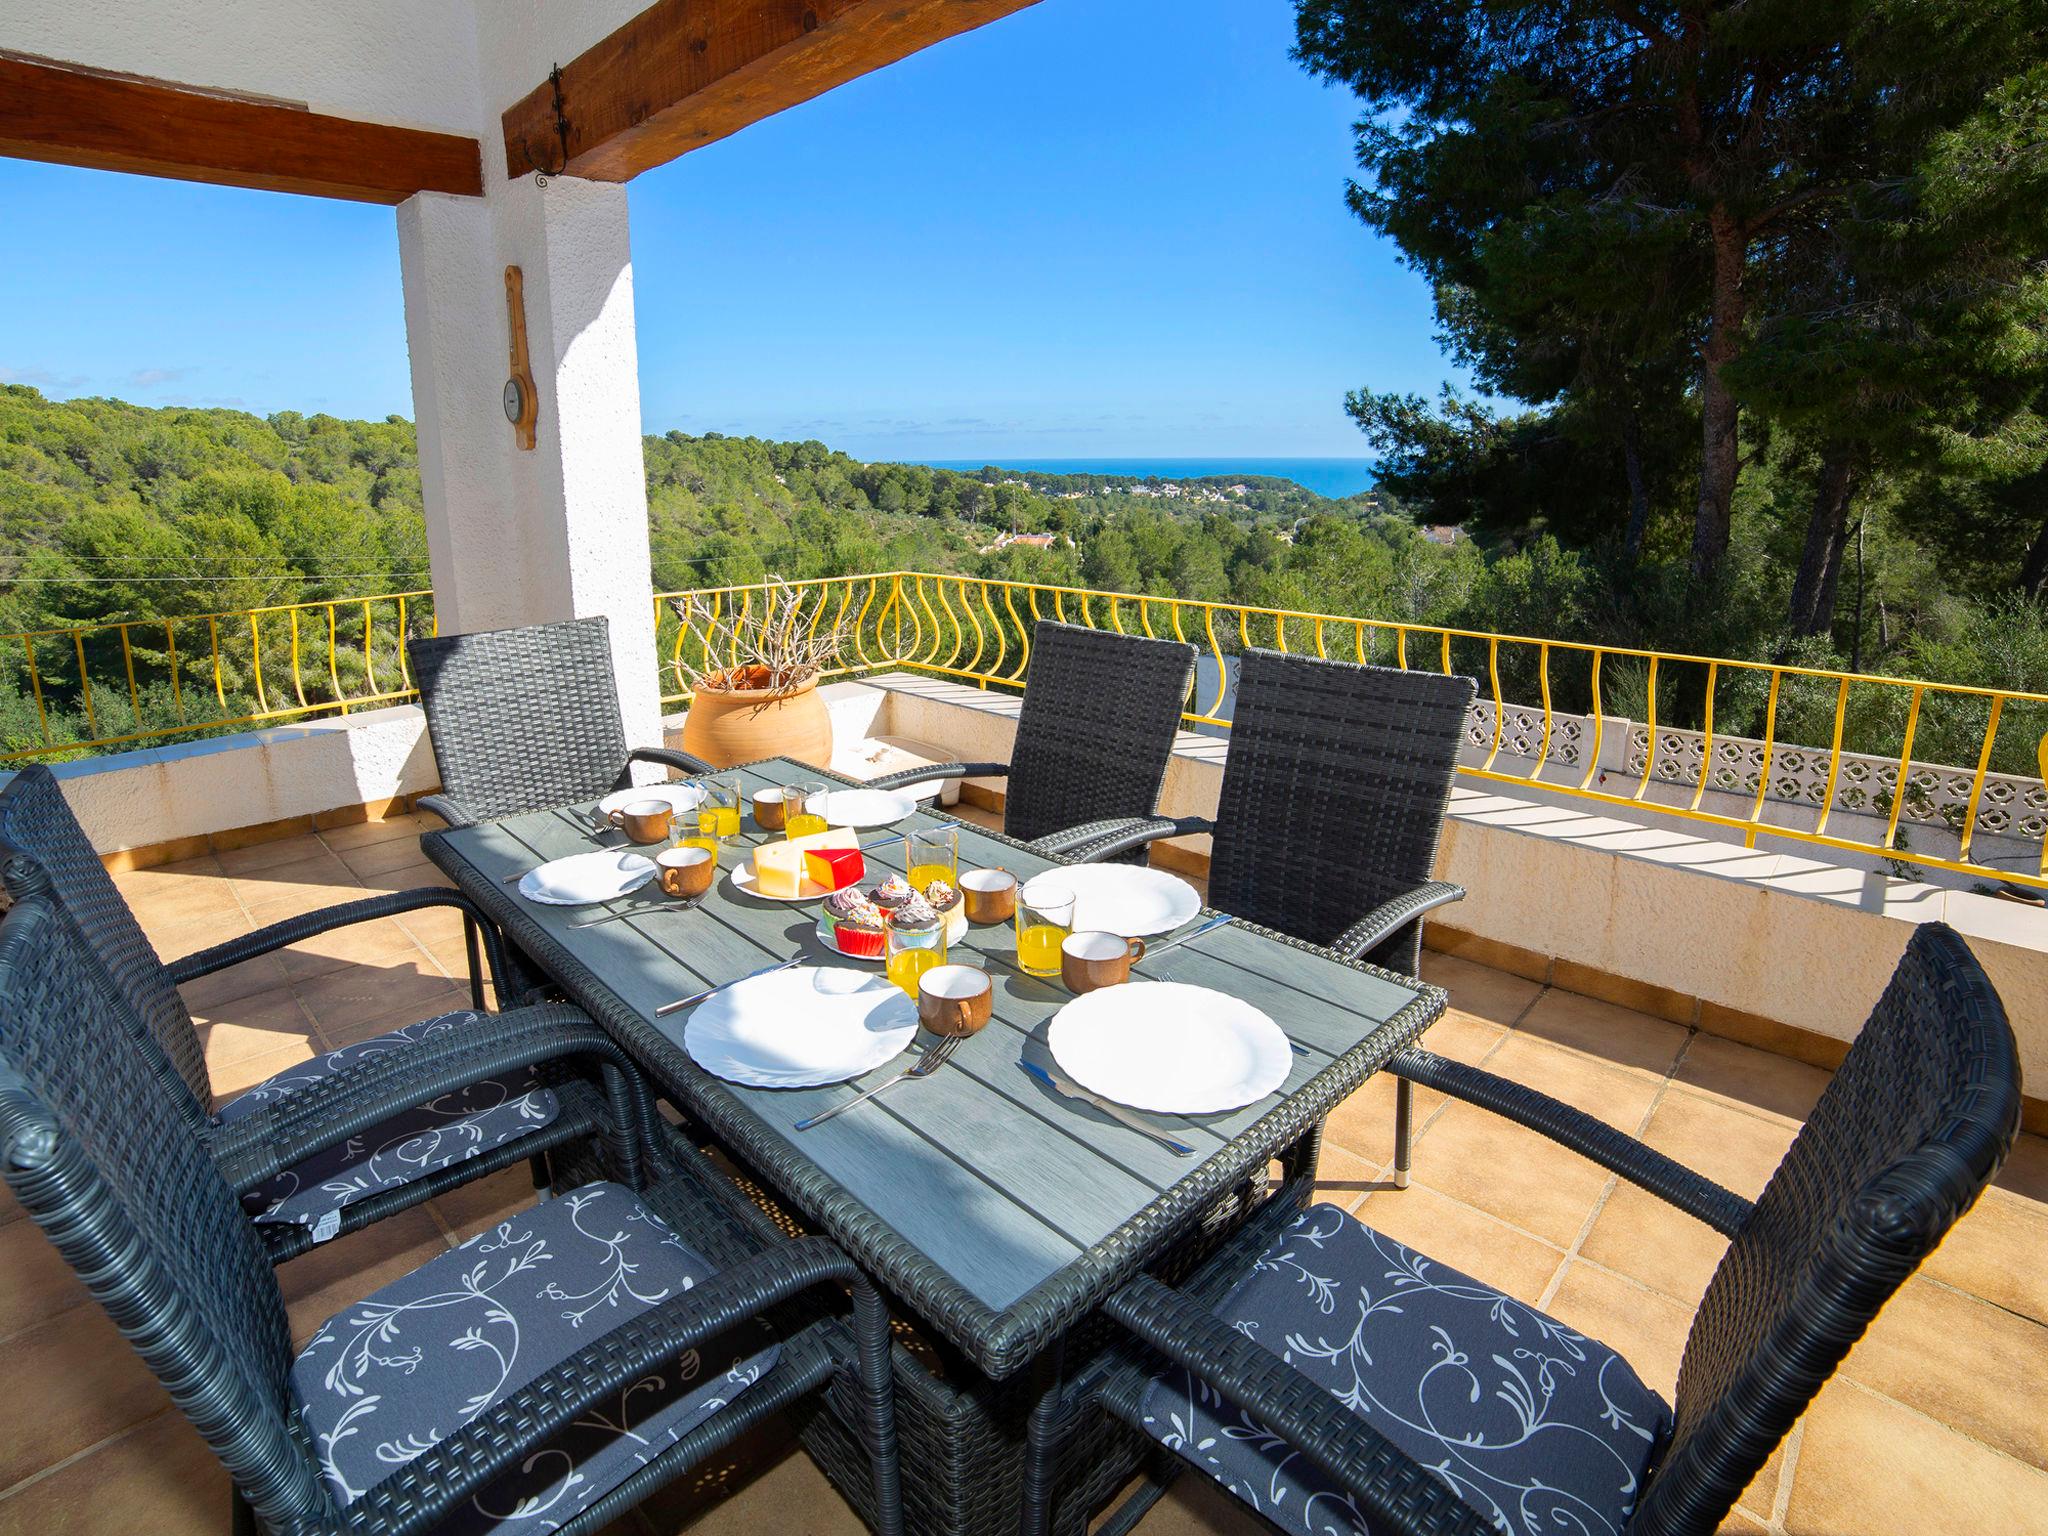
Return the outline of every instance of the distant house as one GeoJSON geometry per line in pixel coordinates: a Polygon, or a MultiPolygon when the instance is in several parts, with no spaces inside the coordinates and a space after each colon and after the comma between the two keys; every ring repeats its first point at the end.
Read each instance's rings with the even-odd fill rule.
{"type": "Polygon", "coordinates": [[[1432,542],[1440,545],[1449,546],[1455,545],[1462,539],[1467,537],[1460,528],[1450,525],[1428,525],[1421,529],[1423,536],[1432,542]]]}
{"type": "Polygon", "coordinates": [[[1005,533],[997,538],[993,543],[979,550],[979,554],[988,555],[1013,545],[1019,545],[1041,549],[1052,549],[1059,540],[1059,536],[1052,533],[1005,533]]]}

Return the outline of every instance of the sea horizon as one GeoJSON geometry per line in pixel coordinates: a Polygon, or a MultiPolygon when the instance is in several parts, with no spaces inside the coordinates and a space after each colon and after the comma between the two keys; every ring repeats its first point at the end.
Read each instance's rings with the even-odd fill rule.
{"type": "Polygon", "coordinates": [[[1032,458],[915,460],[928,467],[972,473],[987,467],[1052,474],[1089,474],[1178,480],[1238,476],[1289,479],[1316,494],[1336,500],[1370,490],[1375,482],[1372,460],[1361,458],[1309,457],[1151,457],[1055,458],[1032,458]]]}

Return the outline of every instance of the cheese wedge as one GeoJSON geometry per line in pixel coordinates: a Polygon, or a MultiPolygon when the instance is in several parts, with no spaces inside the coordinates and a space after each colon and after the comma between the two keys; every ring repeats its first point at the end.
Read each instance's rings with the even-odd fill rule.
{"type": "Polygon", "coordinates": [[[752,852],[751,865],[759,891],[763,896],[796,897],[802,893],[805,882],[805,854],[812,849],[855,849],[859,845],[855,830],[842,828],[761,845],[752,852]]]}

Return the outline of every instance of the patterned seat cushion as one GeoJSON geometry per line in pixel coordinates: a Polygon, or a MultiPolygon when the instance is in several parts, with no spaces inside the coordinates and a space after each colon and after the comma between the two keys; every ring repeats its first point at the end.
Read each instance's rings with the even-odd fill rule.
{"type": "MultiPolygon", "coordinates": [[[[1618,1536],[1627,1523],[1650,1463],[1670,1437],[1671,1410],[1613,1350],[1325,1205],[1306,1210],[1272,1245],[1216,1312],[1226,1322],[1323,1387],[1505,1532],[1517,1536],[1618,1536]]],[[[1141,1404],[1145,1430],[1279,1526],[1315,1536],[1365,1536],[1373,1530],[1351,1498],[1285,1442],[1186,1372],[1176,1369],[1151,1384],[1141,1404]]]]}
{"type": "MultiPolygon", "coordinates": [[[[401,1185],[541,1129],[560,1113],[556,1096],[529,1071],[482,1080],[418,1106],[325,1149],[243,1195],[243,1205],[258,1222],[285,1222],[313,1226],[319,1235],[332,1235],[342,1208],[369,1195],[401,1185]]],[[[291,1067],[254,1087],[219,1111],[218,1121],[228,1123],[281,1100],[337,1072],[378,1055],[451,1030],[473,1028],[484,1015],[462,1009],[374,1037],[291,1067]]]]}
{"type": "MultiPolygon", "coordinates": [[[[326,1321],[298,1357],[290,1376],[301,1422],[335,1499],[345,1505],[564,1359],[711,1274],[713,1270],[627,1188],[598,1182],[543,1202],[435,1259],[326,1321]]],[[[759,1324],[751,1323],[667,1366],[647,1372],[477,1494],[435,1530],[438,1536],[553,1531],[735,1398],[773,1365],[780,1348],[759,1324]]]]}

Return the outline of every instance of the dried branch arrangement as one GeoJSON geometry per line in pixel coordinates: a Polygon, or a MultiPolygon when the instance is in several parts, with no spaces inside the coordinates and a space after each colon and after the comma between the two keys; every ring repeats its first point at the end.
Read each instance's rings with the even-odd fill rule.
{"type": "Polygon", "coordinates": [[[670,607],[686,633],[701,643],[693,647],[687,641],[671,665],[680,685],[689,691],[733,692],[762,689],[777,694],[794,692],[812,684],[840,656],[851,627],[842,617],[826,624],[820,616],[804,617],[804,594],[781,580],[773,580],[751,605],[726,603],[717,611],[697,593],[670,600],[670,607]],[[690,659],[694,648],[700,660],[690,659]]]}

